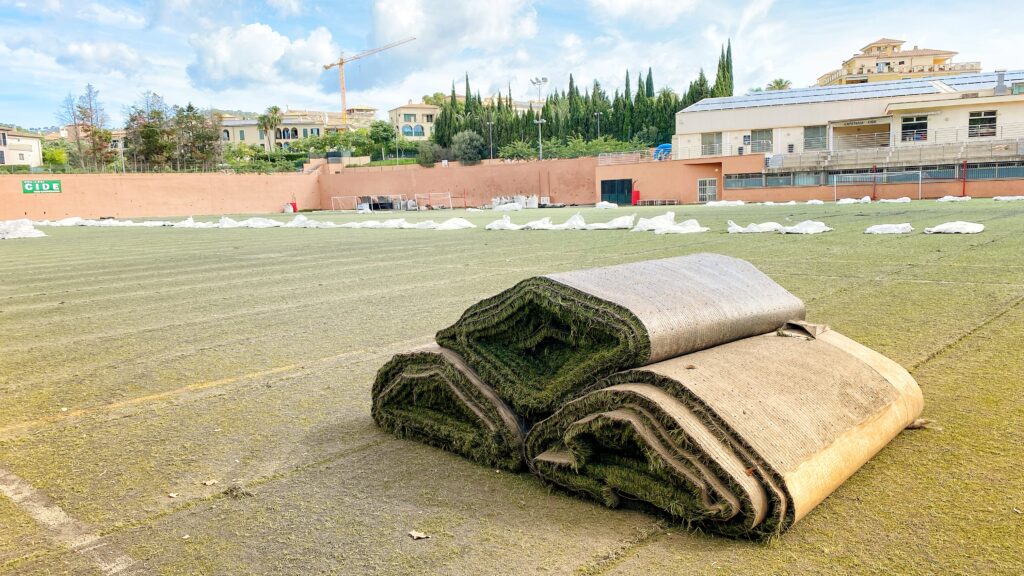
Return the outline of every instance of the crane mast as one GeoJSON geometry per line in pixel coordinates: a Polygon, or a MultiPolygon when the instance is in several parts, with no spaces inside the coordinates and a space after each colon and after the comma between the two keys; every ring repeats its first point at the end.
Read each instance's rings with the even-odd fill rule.
{"type": "Polygon", "coordinates": [[[398,46],[415,40],[415,37],[409,37],[360,52],[352,56],[346,58],[342,52],[337,61],[324,65],[325,71],[337,66],[339,74],[339,80],[342,110],[342,122],[348,124],[348,111],[346,97],[346,90],[344,70],[345,64],[398,46]]]}

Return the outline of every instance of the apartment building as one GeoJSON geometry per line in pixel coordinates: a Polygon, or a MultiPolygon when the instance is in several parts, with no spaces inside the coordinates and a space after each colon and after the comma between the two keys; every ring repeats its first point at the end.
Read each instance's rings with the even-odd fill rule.
{"type": "MultiPolygon", "coordinates": [[[[354,130],[368,127],[376,118],[376,108],[365,106],[352,106],[344,117],[340,112],[331,112],[304,110],[289,110],[282,112],[282,124],[274,130],[273,141],[276,148],[288,149],[293,141],[312,136],[319,136],[329,132],[354,130]]],[[[222,120],[222,139],[225,143],[234,144],[244,143],[261,147],[265,149],[269,148],[271,139],[259,127],[258,118],[244,118],[232,115],[223,115],[222,120]]]]}
{"type": "Polygon", "coordinates": [[[0,166],[20,165],[35,167],[42,165],[42,143],[43,139],[41,135],[23,132],[7,127],[0,126],[0,166]]]}
{"type": "Polygon", "coordinates": [[[914,47],[908,50],[903,49],[904,41],[887,38],[881,38],[862,48],[860,52],[843,62],[841,67],[820,76],[816,85],[823,86],[844,85],[897,80],[979,73],[981,69],[981,62],[952,62],[957,52],[945,50],[914,47]]]}
{"type": "Polygon", "coordinates": [[[434,105],[423,103],[413,103],[411,99],[407,104],[389,110],[389,118],[392,126],[406,139],[415,141],[428,140],[433,132],[433,126],[440,108],[434,105]]]}

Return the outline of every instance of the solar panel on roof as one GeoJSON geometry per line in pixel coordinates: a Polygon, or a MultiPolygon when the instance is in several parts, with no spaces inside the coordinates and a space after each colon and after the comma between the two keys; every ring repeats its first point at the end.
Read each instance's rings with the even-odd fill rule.
{"type": "MultiPolygon", "coordinates": [[[[948,76],[840,86],[802,88],[780,91],[775,91],[731,97],[705,99],[686,108],[684,112],[719,110],[809,103],[930,94],[935,94],[941,92],[932,82],[939,81],[958,91],[994,88],[998,75],[991,73],[953,76],[948,76]]],[[[1024,80],[1024,70],[1005,73],[1005,83],[1024,80]]]]}

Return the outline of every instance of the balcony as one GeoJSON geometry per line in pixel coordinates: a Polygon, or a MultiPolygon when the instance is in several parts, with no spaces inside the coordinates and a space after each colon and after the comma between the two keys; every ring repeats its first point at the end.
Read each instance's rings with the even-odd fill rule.
{"type": "Polygon", "coordinates": [[[913,65],[874,67],[861,67],[851,70],[839,70],[839,77],[848,76],[869,76],[877,74],[922,74],[977,73],[981,71],[981,62],[961,62],[959,63],[952,63],[928,65],[913,65]]]}

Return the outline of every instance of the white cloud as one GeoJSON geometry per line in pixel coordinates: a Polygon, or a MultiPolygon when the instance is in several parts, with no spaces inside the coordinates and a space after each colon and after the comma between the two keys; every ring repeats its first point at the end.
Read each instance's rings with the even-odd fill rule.
{"type": "Polygon", "coordinates": [[[57,55],[56,60],[61,65],[83,71],[102,73],[120,73],[127,76],[137,71],[142,63],[142,59],[136,51],[123,43],[107,42],[70,42],[65,47],[63,51],[57,55]]]}
{"type": "Polygon", "coordinates": [[[298,15],[301,11],[301,0],[267,0],[267,4],[271,7],[275,8],[281,15],[298,15]]]}
{"type": "Polygon", "coordinates": [[[664,28],[675,24],[683,14],[692,11],[697,4],[697,0],[670,0],[666,2],[661,2],[649,0],[588,0],[591,9],[600,21],[611,22],[627,21],[636,23],[649,28],[664,28]]]}
{"type": "Polygon", "coordinates": [[[391,41],[414,35],[418,40],[414,45],[410,45],[408,54],[422,55],[424,51],[434,54],[445,53],[449,55],[466,50],[484,50],[489,52],[522,42],[535,36],[538,30],[537,16],[533,0],[449,0],[440,8],[438,4],[427,0],[376,0],[373,11],[377,36],[382,41],[391,41]]]}
{"type": "Polygon", "coordinates": [[[95,22],[102,25],[125,28],[142,28],[146,23],[145,18],[132,10],[124,7],[120,7],[113,9],[105,5],[93,2],[75,13],[80,17],[95,22]]]}
{"type": "Polygon", "coordinates": [[[235,87],[267,86],[282,82],[308,86],[317,83],[323,64],[337,57],[338,50],[329,31],[322,27],[315,29],[304,39],[291,40],[265,24],[255,23],[232,28],[224,27],[210,34],[195,34],[190,37],[190,43],[195,51],[195,60],[188,68],[188,75],[196,87],[216,89],[235,87]]]}

